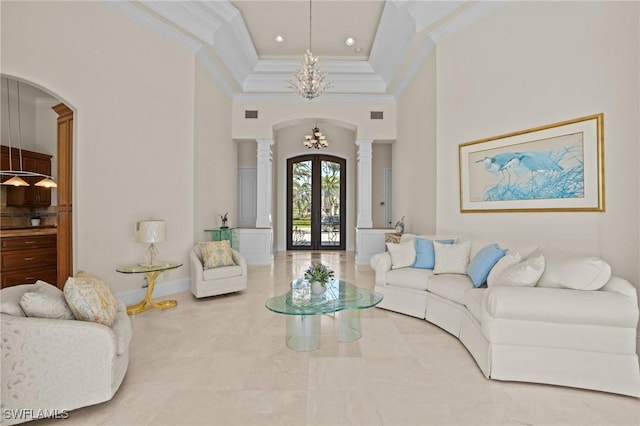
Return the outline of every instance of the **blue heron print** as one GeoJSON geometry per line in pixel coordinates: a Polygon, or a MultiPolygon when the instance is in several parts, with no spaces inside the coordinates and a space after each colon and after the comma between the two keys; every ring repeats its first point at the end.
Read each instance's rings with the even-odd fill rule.
{"type": "Polygon", "coordinates": [[[574,198],[584,197],[584,168],[582,134],[577,133],[554,138],[520,144],[516,150],[495,149],[474,153],[472,161],[483,168],[476,183],[475,197],[476,201],[495,201],[574,198]]]}

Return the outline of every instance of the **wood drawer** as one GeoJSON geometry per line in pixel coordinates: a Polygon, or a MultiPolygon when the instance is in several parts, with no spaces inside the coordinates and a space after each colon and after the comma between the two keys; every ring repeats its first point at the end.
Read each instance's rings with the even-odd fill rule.
{"type": "Polygon", "coordinates": [[[55,247],[52,248],[40,248],[29,250],[20,250],[7,252],[3,252],[1,258],[1,264],[3,271],[11,270],[15,269],[32,268],[51,266],[57,266],[57,255],[55,247]]]}
{"type": "Polygon", "coordinates": [[[57,241],[57,235],[37,235],[39,236],[19,237],[7,237],[2,239],[1,243],[2,251],[9,250],[15,250],[48,247],[56,247],[57,241]]]}
{"type": "Polygon", "coordinates": [[[3,272],[1,286],[2,288],[22,284],[33,284],[38,280],[42,280],[48,283],[55,285],[57,278],[57,267],[49,268],[34,269],[15,271],[7,272],[3,272]]]}

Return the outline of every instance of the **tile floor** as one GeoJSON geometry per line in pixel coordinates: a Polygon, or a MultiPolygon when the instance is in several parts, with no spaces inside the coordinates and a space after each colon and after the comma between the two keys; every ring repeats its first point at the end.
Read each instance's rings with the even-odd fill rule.
{"type": "Polygon", "coordinates": [[[322,316],[322,347],[314,352],[293,352],[284,345],[285,319],[263,307],[266,298],[285,292],[292,277],[300,276],[313,258],[326,263],[341,277],[362,287],[373,288],[373,271],[368,267],[355,267],[353,253],[327,252],[278,252],[273,267],[250,266],[248,289],[241,293],[197,300],[188,292],[175,295],[179,302],[178,308],[166,311],[151,311],[132,317],[133,337],[129,369],[121,388],[110,402],[72,411],[68,420],[40,420],[30,425],[351,425],[640,425],[640,400],[611,394],[543,385],[492,381],[485,379],[466,349],[454,337],[425,321],[375,308],[363,311],[363,337],[357,342],[338,344],[332,316],[322,316]]]}

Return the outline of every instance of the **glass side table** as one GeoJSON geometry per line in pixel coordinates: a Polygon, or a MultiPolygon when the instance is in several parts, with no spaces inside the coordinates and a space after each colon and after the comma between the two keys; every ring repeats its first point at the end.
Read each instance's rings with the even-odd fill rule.
{"type": "Polygon", "coordinates": [[[148,280],[148,284],[146,296],[141,302],[127,307],[127,314],[132,315],[142,313],[153,308],[162,310],[172,308],[178,305],[176,300],[167,300],[157,302],[153,300],[152,296],[156,280],[161,273],[165,271],[179,268],[183,264],[176,262],[164,262],[156,265],[140,265],[136,264],[120,266],[116,268],[117,272],[129,274],[146,273],[148,280]]]}

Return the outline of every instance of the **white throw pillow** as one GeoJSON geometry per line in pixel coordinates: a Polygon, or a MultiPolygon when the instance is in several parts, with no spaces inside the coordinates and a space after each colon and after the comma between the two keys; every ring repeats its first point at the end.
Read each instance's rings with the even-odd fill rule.
{"type": "Polygon", "coordinates": [[[433,273],[438,274],[450,273],[455,274],[466,274],[469,263],[469,257],[471,242],[467,241],[456,244],[444,244],[434,240],[435,262],[433,273]]]}
{"type": "Polygon", "coordinates": [[[391,260],[392,264],[391,269],[397,269],[412,266],[415,260],[416,254],[414,241],[412,240],[405,243],[386,243],[387,250],[388,250],[391,256],[391,260]]]}
{"type": "Polygon", "coordinates": [[[501,284],[497,283],[497,278],[509,267],[521,262],[521,256],[519,252],[513,253],[508,253],[503,257],[494,265],[489,274],[487,278],[487,286],[490,287],[501,284]]]}
{"type": "Polygon", "coordinates": [[[20,306],[26,315],[30,317],[72,320],[74,316],[65,299],[63,292],[55,286],[39,280],[33,287],[33,289],[24,293],[20,301],[20,306]]]}
{"type": "Polygon", "coordinates": [[[539,256],[531,257],[522,262],[509,266],[496,277],[493,284],[495,286],[506,286],[529,287],[535,286],[543,273],[545,268],[545,261],[544,256],[540,255],[539,256]]]}
{"type": "Polygon", "coordinates": [[[611,277],[611,268],[609,264],[600,258],[594,257],[580,257],[551,252],[545,252],[546,266],[538,285],[539,287],[566,288],[580,290],[599,290],[608,282],[611,277]]]}

